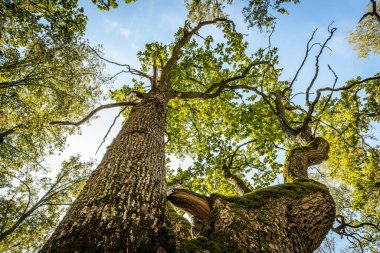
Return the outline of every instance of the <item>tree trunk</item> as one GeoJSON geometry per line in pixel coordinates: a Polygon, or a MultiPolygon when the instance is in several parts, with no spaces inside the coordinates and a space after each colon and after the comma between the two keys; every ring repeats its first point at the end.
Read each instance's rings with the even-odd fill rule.
{"type": "Polygon", "coordinates": [[[165,154],[164,146],[166,99],[158,92],[153,91],[148,94],[144,100],[132,109],[128,119],[119,134],[108,148],[103,160],[92,174],[84,188],[51,237],[40,252],[156,252],[160,246],[159,237],[165,221],[166,207],[165,154]]]}

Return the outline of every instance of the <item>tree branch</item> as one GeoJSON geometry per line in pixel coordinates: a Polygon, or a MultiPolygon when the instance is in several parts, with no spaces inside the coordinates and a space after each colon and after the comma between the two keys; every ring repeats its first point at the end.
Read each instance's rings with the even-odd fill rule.
{"type": "Polygon", "coordinates": [[[188,23],[185,24],[183,36],[176,42],[172,50],[172,52],[171,56],[165,65],[162,69],[160,81],[161,84],[166,85],[169,78],[170,71],[177,62],[180,57],[180,53],[182,48],[187,44],[194,34],[195,34],[204,26],[217,23],[220,22],[233,23],[232,21],[225,18],[217,18],[215,19],[201,22],[197,24],[194,28],[189,31],[186,30],[186,24],[188,23]]]}
{"type": "Polygon", "coordinates": [[[124,72],[131,73],[129,74],[140,76],[148,79],[151,81],[152,81],[152,77],[143,72],[140,71],[134,68],[131,68],[131,66],[127,64],[121,64],[107,59],[101,56],[95,49],[90,46],[89,47],[96,55],[98,57],[102,60],[109,63],[122,67],[126,67],[127,69],[127,71],[122,71],[124,72]]]}
{"type": "Polygon", "coordinates": [[[367,13],[363,15],[359,21],[359,23],[363,20],[368,16],[374,16],[377,20],[378,21],[380,22],[380,16],[378,12],[377,14],[377,5],[376,0],[370,0],[372,4],[372,10],[371,12],[367,12],[367,13]]]}
{"type": "Polygon", "coordinates": [[[314,36],[318,29],[315,29],[312,34],[312,35],[308,41],[307,44],[305,55],[303,60],[301,64],[288,87],[284,89],[283,95],[286,91],[290,90],[291,92],[292,88],[292,87],[295,82],[307,59],[310,51],[314,45],[314,43],[310,48],[309,46],[314,37],[314,36]]]}
{"type": "Polygon", "coordinates": [[[201,98],[199,99],[209,99],[217,97],[221,93],[225,90],[231,90],[240,89],[244,86],[243,90],[249,87],[249,89],[254,91],[262,96],[266,96],[264,93],[260,92],[257,88],[246,85],[242,85],[228,86],[229,83],[243,79],[248,76],[250,70],[254,67],[262,64],[266,64],[272,66],[270,62],[266,61],[257,61],[250,64],[243,70],[241,74],[225,79],[213,84],[204,92],[180,92],[176,91],[172,92],[172,97],[176,97],[184,100],[201,98]],[[215,91],[212,93],[210,92],[215,91]]]}
{"type": "Polygon", "coordinates": [[[115,125],[116,121],[125,110],[127,107],[127,106],[125,107],[121,110],[119,112],[115,118],[114,119],[106,134],[103,138],[102,142],[99,146],[95,153],[96,155],[97,153],[101,147],[105,142],[108,136],[108,135],[113,127],[115,125]]]}
{"type": "Polygon", "coordinates": [[[310,104],[309,97],[311,88],[312,88],[319,74],[319,59],[322,54],[324,49],[325,49],[327,44],[331,39],[337,29],[335,28],[330,29],[331,23],[328,28],[328,32],[330,33],[329,37],[327,38],[321,47],[321,48],[319,52],[316,57],[315,68],[315,72],[313,77],[306,91],[306,101],[309,106],[310,104]]]}
{"type": "Polygon", "coordinates": [[[102,105],[98,107],[92,111],[85,117],[81,120],[76,122],[66,121],[55,121],[48,123],[51,125],[71,125],[78,126],[82,124],[88,120],[95,114],[99,111],[105,109],[117,107],[130,106],[134,106],[138,103],[132,102],[117,102],[119,103],[114,103],[102,105]]]}

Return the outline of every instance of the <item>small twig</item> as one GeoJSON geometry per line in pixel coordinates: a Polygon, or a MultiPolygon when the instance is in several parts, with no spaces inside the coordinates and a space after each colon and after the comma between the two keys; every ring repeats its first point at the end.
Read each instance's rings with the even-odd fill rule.
{"type": "MultiPolygon", "coordinates": [[[[334,91],[331,91],[331,92],[322,109],[320,113],[320,115],[322,115],[327,106],[330,101],[334,91]]],[[[329,70],[332,72],[335,78],[333,86],[333,90],[334,89],[338,80],[338,77],[334,70],[332,69],[330,65],[328,65],[329,70]]],[[[318,119],[318,121],[315,126],[313,133],[315,134],[313,134],[315,137],[317,129],[320,121],[318,119]]]]}
{"type": "Polygon", "coordinates": [[[315,66],[315,72],[313,77],[310,83],[307,88],[306,93],[306,104],[310,106],[311,104],[309,100],[310,91],[319,75],[319,61],[320,57],[325,49],[328,42],[330,41],[334,34],[337,29],[338,28],[330,28],[330,26],[334,23],[332,22],[328,27],[328,31],[330,34],[321,47],[320,51],[319,52],[316,57],[315,66]]]}
{"type": "Polygon", "coordinates": [[[127,106],[125,107],[121,110],[120,111],[114,119],[106,134],[103,138],[102,142],[101,143],[97,149],[95,153],[95,155],[96,155],[101,147],[105,142],[108,136],[108,135],[115,124],[117,120],[120,116],[125,110],[127,107],[127,106]]]}

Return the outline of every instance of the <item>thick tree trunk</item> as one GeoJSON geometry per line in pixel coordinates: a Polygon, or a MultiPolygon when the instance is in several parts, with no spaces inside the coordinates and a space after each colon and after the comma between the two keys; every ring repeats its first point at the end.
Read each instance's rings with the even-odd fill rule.
{"type": "Polygon", "coordinates": [[[159,92],[150,92],[144,100],[133,108],[121,131],[109,147],[102,161],[92,174],[83,190],[62,221],[41,252],[154,252],[160,247],[159,243],[160,233],[165,221],[166,207],[165,157],[164,144],[166,100],[159,92]]]}

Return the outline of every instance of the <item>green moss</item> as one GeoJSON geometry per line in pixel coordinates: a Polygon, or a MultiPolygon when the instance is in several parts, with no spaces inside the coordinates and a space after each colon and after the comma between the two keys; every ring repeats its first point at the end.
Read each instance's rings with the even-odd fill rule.
{"type": "Polygon", "coordinates": [[[226,241],[222,239],[218,238],[214,238],[198,237],[198,238],[188,241],[190,240],[182,240],[181,243],[181,253],[202,253],[206,251],[204,250],[207,250],[212,253],[225,253],[229,252],[232,253],[243,252],[238,250],[237,249],[237,248],[231,245],[227,245],[226,241]]]}
{"type": "Polygon", "coordinates": [[[326,192],[329,190],[323,185],[318,183],[311,180],[304,180],[296,179],[294,182],[273,186],[268,187],[261,189],[256,190],[250,193],[246,194],[242,196],[225,196],[217,195],[229,202],[235,203],[241,207],[252,208],[256,209],[263,206],[270,200],[282,198],[296,198],[304,196],[306,194],[314,192],[326,192]]]}

